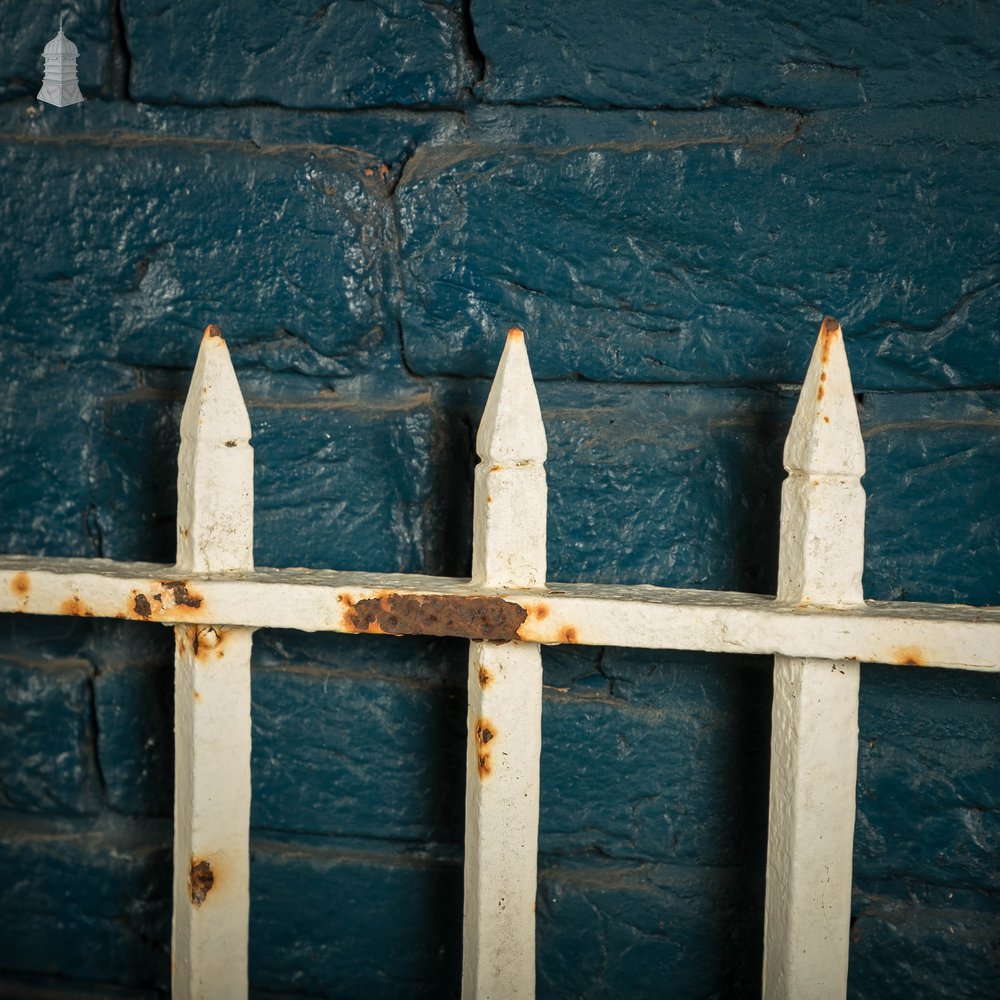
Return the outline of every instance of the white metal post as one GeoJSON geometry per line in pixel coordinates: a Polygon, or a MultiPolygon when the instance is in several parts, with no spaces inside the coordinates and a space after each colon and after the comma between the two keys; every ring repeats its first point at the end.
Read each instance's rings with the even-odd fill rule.
{"type": "MultiPolygon", "coordinates": [[[[479,1000],[510,1000],[535,996],[535,924],[542,678],[540,646],[535,643],[513,641],[500,644],[476,641],[470,643],[465,855],[463,997],[479,1000]]],[[[492,588],[542,588],[545,579],[547,494],[544,468],[546,440],[522,331],[510,330],[476,439],[480,461],[475,476],[473,559],[473,586],[492,588]]]]}
{"type": "MultiPolygon", "coordinates": [[[[830,1000],[846,996],[848,961],[857,763],[859,668],[858,661],[776,657],[774,670],[763,989],[766,1000],[830,1000]]],[[[841,329],[835,319],[824,319],[784,449],[784,464],[788,473],[782,492],[778,603],[799,606],[862,606],[865,495],[859,481],[865,470],[864,449],[841,329]]]]}
{"type": "MultiPolygon", "coordinates": [[[[249,893],[250,723],[250,656],[253,628],[187,623],[175,626],[175,783],[173,963],[173,997],[189,1000],[241,1000],[247,996],[247,953],[249,893]]],[[[178,524],[176,580],[163,582],[160,594],[141,596],[148,614],[152,602],[197,608],[204,600],[183,577],[190,572],[215,573],[253,569],[253,463],[249,419],[225,343],[218,328],[210,325],[205,331],[181,421],[181,442],[178,461],[178,524]]]]}

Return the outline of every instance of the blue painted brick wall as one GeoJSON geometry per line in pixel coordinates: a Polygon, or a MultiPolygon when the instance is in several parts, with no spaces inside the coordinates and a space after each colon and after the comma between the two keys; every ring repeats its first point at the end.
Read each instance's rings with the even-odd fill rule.
{"type": "MultiPolygon", "coordinates": [[[[525,327],[550,442],[550,577],[773,592],[782,443],[821,315],[843,319],[869,461],[866,593],[872,598],[1000,603],[1000,166],[1000,15],[988,0],[728,3],[469,0],[253,4],[119,0],[0,2],[0,550],[168,561],[173,557],[177,420],[203,325],[223,325],[250,409],[257,459],[257,564],[466,574],[475,429],[507,326],[525,327]],[[42,52],[64,6],[87,103],[63,110],[36,103],[42,52]]],[[[554,647],[546,650],[538,924],[539,997],[753,997],[759,987],[770,689],[768,662],[680,653],[554,647]]],[[[455,997],[460,969],[465,644],[260,632],[254,654],[251,981],[254,997],[455,997]]],[[[168,990],[172,642],[168,631],[132,623],[7,617],[0,629],[0,998],[160,997],[168,990]]],[[[862,674],[851,998],[993,997],[1000,953],[1000,690],[994,677],[867,665],[862,674]]]]}

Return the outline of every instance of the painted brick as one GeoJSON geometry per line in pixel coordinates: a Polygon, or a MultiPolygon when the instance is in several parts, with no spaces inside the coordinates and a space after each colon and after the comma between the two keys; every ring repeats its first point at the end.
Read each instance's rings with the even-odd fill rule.
{"type": "MultiPolygon", "coordinates": [[[[46,43],[58,33],[61,12],[67,13],[63,30],[79,49],[77,68],[80,87],[86,97],[93,98],[98,90],[108,88],[113,58],[110,42],[112,32],[111,3],[107,0],[78,0],[70,7],[58,0],[37,0],[27,13],[23,5],[5,4],[0,10],[0,99],[28,95],[33,99],[40,89],[44,72],[43,50],[46,43]]],[[[75,115],[75,109],[64,109],[75,115]]]]}
{"type": "MultiPolygon", "coordinates": [[[[324,376],[349,374],[398,349],[394,335],[389,347],[383,294],[387,216],[378,159],[313,143],[272,147],[222,139],[194,141],[175,136],[48,133],[44,122],[29,141],[0,144],[0,166],[11,190],[31,191],[31,197],[6,198],[0,205],[0,234],[14,263],[0,274],[0,324],[6,352],[32,350],[39,343],[62,360],[114,359],[127,364],[191,368],[202,328],[210,321],[221,324],[239,362],[324,376]]],[[[94,115],[103,126],[108,116],[95,109],[94,115]]]]}
{"type": "Polygon", "coordinates": [[[5,1000],[155,1000],[164,996],[161,992],[142,989],[138,990],[119,987],[108,982],[90,983],[59,977],[19,976],[0,976],[0,999],[5,1000]]]}
{"type": "MultiPolygon", "coordinates": [[[[688,387],[621,387],[544,383],[538,387],[549,440],[549,578],[716,588],[773,594],[777,560],[781,452],[796,394],[688,387]]],[[[865,394],[859,411],[868,454],[865,592],[870,599],[947,600],[989,604],[1000,600],[1000,561],[997,557],[1000,518],[995,501],[1000,482],[995,453],[1000,397],[994,392],[865,394]],[[955,496],[962,496],[963,518],[954,518],[955,496]]]]}
{"type": "Polygon", "coordinates": [[[461,842],[464,807],[465,696],[463,688],[387,676],[358,676],[352,672],[306,666],[253,672],[253,776],[252,823],[257,828],[377,838],[461,842]]]}
{"type": "Polygon", "coordinates": [[[995,898],[931,889],[913,883],[879,885],[877,891],[855,891],[848,995],[854,1000],[909,1000],[913,998],[947,997],[962,1000],[981,1000],[996,993],[998,942],[1000,938],[1000,909],[995,898]]]}
{"type": "MultiPolygon", "coordinates": [[[[368,394],[342,400],[333,390],[319,391],[311,385],[311,399],[249,401],[255,456],[255,558],[258,565],[394,571],[461,572],[452,553],[448,525],[440,517],[448,512],[453,479],[464,475],[467,435],[464,428],[443,426],[429,393],[422,392],[396,397],[368,394]],[[457,433],[461,439],[460,468],[452,466],[452,440],[457,433]]],[[[110,400],[105,406],[103,435],[98,452],[103,459],[97,512],[104,527],[104,554],[113,558],[172,562],[175,550],[176,468],[180,399],[142,390],[110,400]]]]}
{"type": "Polygon", "coordinates": [[[993,73],[1000,46],[992,5],[986,0],[943,5],[931,0],[902,4],[846,4],[830,0],[810,3],[775,0],[751,6],[729,1],[707,7],[696,0],[648,0],[619,7],[592,0],[525,4],[512,0],[476,0],[472,8],[477,43],[485,56],[486,76],[477,90],[491,102],[567,100],[590,106],[703,107],[725,100],[746,100],[808,109],[873,104],[886,105],[968,101],[993,92],[993,73]]]}
{"type": "Polygon", "coordinates": [[[169,829],[160,823],[154,826],[107,820],[83,826],[50,822],[42,824],[8,813],[0,826],[0,913],[4,914],[5,931],[0,936],[0,966],[6,974],[30,973],[41,976],[60,976],[101,983],[111,979],[120,986],[164,988],[169,980],[169,902],[170,880],[169,829]]]}
{"type": "Polygon", "coordinates": [[[0,799],[5,807],[26,811],[69,813],[95,812],[100,802],[100,779],[96,764],[93,742],[91,679],[92,669],[88,663],[78,660],[44,661],[1,658],[0,663],[0,799]]]}
{"type": "Polygon", "coordinates": [[[419,374],[490,375],[508,325],[525,327],[537,377],[598,380],[776,384],[801,381],[822,313],[836,314],[843,323],[856,389],[992,385],[1000,346],[992,317],[998,305],[995,266],[1000,240],[991,221],[998,212],[997,155],[989,146],[949,139],[950,126],[932,144],[910,134],[910,122],[872,114],[856,129],[853,116],[824,119],[822,141],[811,141],[809,125],[782,113],[720,111],[686,114],[662,112],[500,111],[486,109],[456,141],[416,151],[396,192],[401,229],[404,340],[408,365],[419,374]],[[888,133],[880,142],[870,136],[880,127],[888,133]],[[551,128],[547,140],[537,134],[543,123],[551,128]]]}
{"type": "Polygon", "coordinates": [[[251,13],[243,8],[190,3],[165,6],[145,0],[131,0],[123,9],[131,63],[129,93],[132,99],[154,103],[177,102],[196,105],[265,102],[293,108],[354,108],[393,105],[453,105],[473,80],[473,68],[464,51],[461,5],[454,0],[431,4],[410,0],[326,4],[299,3],[258,5],[251,13]]]}
{"type": "Polygon", "coordinates": [[[943,886],[993,892],[995,905],[1000,906],[1000,875],[995,864],[1000,848],[1000,789],[995,777],[1000,771],[1000,746],[995,735],[1000,731],[1000,692],[994,676],[958,671],[932,671],[868,664],[863,671],[859,720],[860,740],[857,826],[855,840],[855,863],[858,881],[905,876],[943,886]]]}
{"type": "Polygon", "coordinates": [[[108,806],[116,812],[154,816],[171,817],[173,813],[173,687],[172,636],[168,630],[150,629],[160,634],[165,647],[169,646],[160,662],[149,663],[135,662],[99,672],[93,684],[98,735],[97,746],[108,806]]]}
{"type": "Polygon", "coordinates": [[[580,997],[592,1000],[621,997],[658,997],[666,994],[681,997],[754,997],[759,995],[762,887],[760,878],[731,870],[703,869],[697,871],[664,865],[623,867],[592,860],[586,867],[541,866],[538,902],[538,994],[539,998],[580,997]]]}
{"type": "Polygon", "coordinates": [[[0,350],[8,379],[0,399],[0,429],[5,455],[0,483],[0,546],[6,552],[33,552],[40,555],[91,556],[101,555],[101,529],[90,486],[97,457],[90,447],[94,425],[99,419],[100,397],[133,382],[130,374],[113,365],[85,362],[69,366],[64,359],[50,356],[46,361],[33,356],[29,348],[16,349],[8,341],[0,350]]]}
{"type": "Polygon", "coordinates": [[[457,996],[459,991],[462,895],[460,863],[439,861],[425,852],[399,846],[392,852],[317,847],[299,843],[293,851],[278,842],[254,841],[251,862],[251,982],[256,990],[293,991],[312,995],[384,998],[405,996],[416,998],[457,996]]]}

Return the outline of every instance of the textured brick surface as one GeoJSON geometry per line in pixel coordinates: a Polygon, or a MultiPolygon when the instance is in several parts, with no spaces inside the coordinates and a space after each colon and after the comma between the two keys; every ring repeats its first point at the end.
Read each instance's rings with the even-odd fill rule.
{"type": "Polygon", "coordinates": [[[296,108],[352,108],[391,105],[453,104],[472,81],[472,67],[464,51],[461,6],[456,0],[428,4],[415,0],[339,2],[325,4],[290,2],[257,5],[252,11],[240,6],[208,6],[191,2],[165,5],[145,0],[131,0],[124,8],[126,30],[131,57],[130,95],[134,100],[202,105],[265,102],[296,108]]]}
{"type": "Polygon", "coordinates": [[[99,777],[92,752],[91,667],[82,661],[28,662],[0,659],[0,799],[5,807],[44,812],[83,813],[95,811],[98,805],[99,777]]]}
{"type": "Polygon", "coordinates": [[[700,107],[727,100],[741,99],[799,108],[850,107],[867,103],[925,105],[945,101],[970,100],[996,92],[993,77],[1000,46],[995,10],[989,0],[941,4],[934,0],[884,4],[774,0],[750,5],[728,0],[708,6],[696,0],[609,5],[598,0],[550,0],[528,4],[514,0],[474,0],[472,8],[477,40],[486,60],[486,76],[480,92],[491,101],[533,102],[562,99],[590,106],[700,107]]]}
{"type": "MultiPolygon", "coordinates": [[[[171,561],[174,551],[177,420],[204,323],[222,323],[251,412],[256,460],[257,564],[467,573],[474,433],[507,325],[525,327],[550,443],[549,577],[772,591],[775,577],[782,444],[821,314],[844,321],[868,458],[865,593],[874,598],[1000,603],[998,236],[997,19],[986,2],[875,4],[632,3],[420,2],[244,5],[75,3],[67,12],[88,102],[66,110],[36,104],[40,51],[59,18],[49,3],[0,6],[0,441],[0,551],[171,561]]],[[[538,933],[540,997],[757,996],[759,987],[770,685],[768,662],[661,652],[546,649],[538,933]]],[[[253,996],[456,996],[459,976],[465,643],[262,631],[255,636],[251,983],[253,996]]],[[[0,622],[0,997],[165,996],[169,979],[169,819],[172,794],[171,631],[139,623],[9,617],[0,622]]],[[[992,997],[998,970],[998,694],[995,676],[866,665],[862,679],[851,998],[992,997]]]]}
{"type": "Polygon", "coordinates": [[[811,334],[825,311],[841,318],[856,386],[866,389],[995,384],[998,338],[992,318],[997,307],[997,150],[926,142],[888,114],[860,130],[853,117],[838,118],[840,132],[827,120],[820,141],[811,141],[811,126],[783,112],[607,113],[544,111],[548,134],[537,131],[537,113],[485,113],[452,144],[416,153],[399,187],[404,282],[408,291],[402,310],[407,360],[417,372],[487,376],[499,349],[502,328],[517,322],[531,334],[533,368],[540,377],[638,381],[797,382],[802,378],[811,348],[811,334]],[[873,136],[880,126],[896,141],[873,136]]]}

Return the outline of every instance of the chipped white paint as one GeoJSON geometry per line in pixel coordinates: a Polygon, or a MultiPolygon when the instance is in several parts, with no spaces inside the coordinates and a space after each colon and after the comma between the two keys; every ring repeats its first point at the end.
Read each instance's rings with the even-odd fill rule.
{"type": "MultiPolygon", "coordinates": [[[[173,901],[173,997],[195,1000],[239,1000],[247,996],[247,954],[249,895],[250,720],[250,657],[253,629],[219,624],[224,618],[208,623],[175,626],[175,809],[173,901]]],[[[172,588],[166,587],[175,608],[201,604],[203,600],[184,578],[192,572],[213,573],[252,569],[253,465],[249,419],[225,343],[217,327],[206,328],[181,421],[181,442],[178,461],[178,517],[177,562],[172,588]]]]}
{"type": "MultiPolygon", "coordinates": [[[[503,590],[502,599],[526,608],[543,604],[549,610],[545,619],[529,616],[516,632],[521,640],[551,645],[568,641],[568,628],[578,644],[845,659],[912,666],[1000,671],[1000,608],[869,601],[862,607],[788,606],[763,595],[639,586],[549,583],[544,590],[503,590]]],[[[473,587],[469,581],[407,574],[351,573],[284,568],[218,575],[186,574],[189,589],[202,599],[198,607],[177,604],[163,582],[176,580],[176,566],[141,563],[118,563],[107,560],[0,556],[0,612],[130,618],[167,624],[228,622],[236,625],[350,633],[358,631],[344,611],[352,603],[382,596],[389,590],[400,595],[470,597],[495,595],[493,588],[473,587]],[[140,616],[135,609],[137,594],[150,596],[148,611],[140,616]]]]}
{"type": "MultiPolygon", "coordinates": [[[[776,656],[774,669],[763,988],[765,1000],[833,1000],[846,996],[847,981],[857,766],[859,665],[857,661],[776,656]]],[[[823,323],[785,446],[784,464],[789,474],[783,487],[777,602],[789,605],[863,606],[865,494],[859,481],[865,470],[865,454],[840,325],[828,317],[823,323]]]]}
{"type": "MultiPolygon", "coordinates": [[[[522,337],[511,331],[478,436],[473,581],[411,575],[252,568],[252,454],[249,422],[224,342],[214,327],[206,331],[184,414],[179,465],[178,564],[173,566],[93,560],[0,556],[0,611],[130,618],[177,626],[176,785],[174,996],[189,998],[243,998],[246,990],[250,717],[249,660],[252,629],[261,627],[356,633],[355,605],[390,595],[501,600],[523,620],[504,644],[472,642],[470,656],[464,991],[466,997],[530,997],[534,991],[534,931],[541,689],[539,643],[572,643],[776,655],[764,990],[769,998],[841,998],[845,991],[857,748],[858,662],[1000,671],[1000,609],[862,601],[864,456],[840,329],[826,320],[786,444],[778,597],[640,586],[545,584],[545,436],[522,337]]],[[[446,634],[428,615],[424,634],[446,634]]]]}
{"type": "MultiPolygon", "coordinates": [[[[481,1000],[510,1000],[535,996],[535,910],[541,733],[542,670],[539,644],[515,641],[500,644],[472,641],[469,655],[463,968],[463,997],[481,1000]]],[[[476,439],[480,461],[475,474],[473,557],[473,586],[481,588],[542,588],[545,578],[547,493],[544,467],[547,445],[522,331],[513,328],[508,335],[476,439]]]]}

